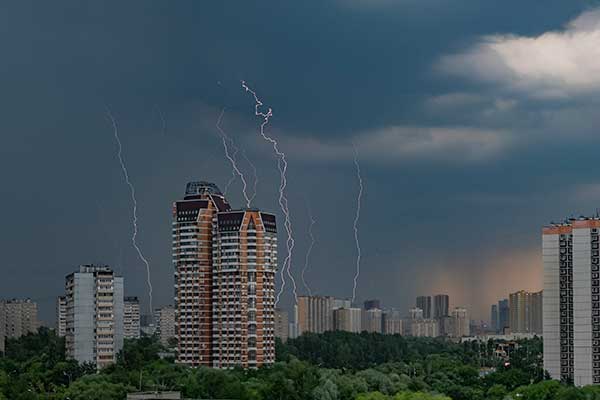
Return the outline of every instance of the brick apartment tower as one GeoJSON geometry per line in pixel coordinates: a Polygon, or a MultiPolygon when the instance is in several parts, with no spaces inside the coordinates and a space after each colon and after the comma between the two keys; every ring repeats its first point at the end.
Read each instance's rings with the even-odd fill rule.
{"type": "Polygon", "coordinates": [[[178,362],[189,365],[227,368],[236,366],[255,367],[274,362],[274,278],[277,264],[276,225],[274,216],[257,210],[232,211],[229,204],[216,185],[208,182],[192,182],[187,185],[184,199],[173,204],[173,260],[175,271],[175,333],[178,343],[178,362]]]}

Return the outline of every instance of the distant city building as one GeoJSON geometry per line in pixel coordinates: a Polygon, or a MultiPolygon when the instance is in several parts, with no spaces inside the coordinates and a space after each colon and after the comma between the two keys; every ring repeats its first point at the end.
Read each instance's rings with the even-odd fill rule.
{"type": "Polygon", "coordinates": [[[507,299],[503,299],[498,302],[498,322],[497,329],[499,333],[504,333],[505,330],[509,328],[509,313],[510,315],[509,300],[507,299]]]}
{"type": "Polygon", "coordinates": [[[449,337],[450,337],[454,336],[454,320],[452,316],[448,316],[438,319],[439,323],[439,332],[440,336],[449,337]]]}
{"type": "Polygon", "coordinates": [[[509,316],[510,320],[509,325],[512,333],[541,333],[542,309],[542,292],[533,293],[522,290],[509,295],[509,316]]]}
{"type": "Polygon", "coordinates": [[[170,339],[171,339],[176,337],[175,330],[175,310],[173,306],[168,305],[157,309],[156,308],[154,318],[156,329],[156,333],[160,341],[163,346],[168,347],[170,339]]]}
{"type": "Polygon", "coordinates": [[[444,294],[439,294],[434,296],[434,301],[433,310],[434,318],[438,319],[449,316],[449,296],[444,294]]]}
{"type": "Polygon", "coordinates": [[[432,319],[415,319],[410,322],[411,332],[411,336],[420,337],[439,337],[439,321],[432,319]]]}
{"type": "Polygon", "coordinates": [[[298,330],[300,335],[305,332],[320,333],[333,330],[333,315],[335,300],[333,297],[311,296],[298,296],[298,330]]]}
{"type": "Polygon", "coordinates": [[[463,337],[470,336],[470,322],[466,308],[457,307],[452,310],[452,336],[458,338],[463,337]]]}
{"type": "Polygon", "coordinates": [[[432,301],[431,296],[418,296],[416,299],[416,308],[423,310],[423,318],[427,319],[431,319],[432,317],[432,301]]]}
{"type": "Polygon", "coordinates": [[[156,332],[156,325],[154,321],[154,315],[142,314],[140,317],[140,326],[141,334],[145,335],[146,336],[153,336],[156,332]]]}
{"type": "Polygon", "coordinates": [[[0,314],[4,314],[3,320],[5,321],[4,328],[4,335],[8,338],[18,338],[27,334],[37,332],[39,325],[37,311],[37,303],[34,302],[28,299],[11,299],[13,300],[0,301],[0,314]]]}
{"type": "Polygon", "coordinates": [[[372,333],[382,333],[382,310],[373,308],[367,310],[363,310],[362,315],[363,320],[362,321],[362,330],[372,333]]]}
{"type": "Polygon", "coordinates": [[[339,299],[335,298],[333,302],[333,309],[344,308],[350,308],[352,307],[351,300],[349,299],[339,299]]]}
{"type": "Polygon", "coordinates": [[[381,309],[381,304],[380,300],[376,299],[370,299],[372,300],[368,300],[364,301],[364,308],[365,310],[376,309],[381,309]]]}
{"type": "Polygon", "coordinates": [[[498,332],[498,306],[495,304],[491,306],[490,329],[494,332],[498,332]]]}
{"type": "Polygon", "coordinates": [[[600,218],[596,217],[591,218],[581,217],[545,227],[542,232],[542,250],[544,266],[543,316],[544,369],[548,371],[552,378],[573,383],[578,386],[582,386],[600,383],[600,218]]]}
{"type": "Polygon", "coordinates": [[[124,339],[136,339],[140,337],[141,328],[140,319],[140,303],[138,297],[124,297],[124,339]]]}
{"type": "Polygon", "coordinates": [[[409,318],[413,320],[422,319],[424,318],[424,314],[422,309],[417,307],[409,309],[409,318]]]}
{"type": "Polygon", "coordinates": [[[66,334],[67,305],[66,296],[58,296],[56,302],[56,332],[59,337],[64,337],[66,334]]]}
{"type": "Polygon", "coordinates": [[[284,344],[288,340],[289,334],[289,321],[288,312],[282,309],[276,308],[275,311],[275,337],[280,339],[284,344]]]}
{"type": "Polygon", "coordinates": [[[362,310],[359,308],[338,308],[333,311],[334,315],[334,324],[335,330],[342,331],[357,333],[362,332],[362,310]]]}
{"type": "Polygon", "coordinates": [[[66,354],[68,358],[74,359],[81,363],[86,362],[92,362],[100,368],[115,362],[117,354],[123,347],[124,327],[124,291],[123,278],[116,275],[109,266],[81,265],[78,270],[66,276],[66,333],[65,338],[66,354]]]}
{"type": "Polygon", "coordinates": [[[277,233],[275,216],[255,209],[232,211],[228,202],[215,184],[204,182],[192,182],[187,185],[184,199],[173,203],[173,262],[175,266],[175,292],[176,336],[178,344],[178,362],[194,366],[210,366],[219,368],[246,367],[254,368],[273,363],[275,359],[274,333],[275,273],[277,266],[277,233]]]}
{"type": "Polygon", "coordinates": [[[398,310],[387,310],[382,313],[382,318],[383,334],[396,334],[403,335],[403,322],[402,313],[398,310]]]}

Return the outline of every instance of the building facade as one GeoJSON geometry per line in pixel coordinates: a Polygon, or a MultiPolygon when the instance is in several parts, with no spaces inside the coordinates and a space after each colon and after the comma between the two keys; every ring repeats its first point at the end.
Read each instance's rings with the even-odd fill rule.
{"type": "Polygon", "coordinates": [[[416,308],[422,309],[423,313],[423,318],[427,319],[431,319],[432,317],[432,301],[431,296],[418,296],[416,299],[416,308]]]}
{"type": "Polygon", "coordinates": [[[321,333],[334,330],[333,319],[333,313],[335,304],[335,300],[333,297],[325,296],[298,296],[298,332],[300,336],[303,332],[321,333]]]}
{"type": "Polygon", "coordinates": [[[140,303],[138,297],[132,297],[124,297],[124,315],[123,319],[124,323],[124,339],[138,339],[141,333],[140,312],[140,303]]]}
{"type": "Polygon", "coordinates": [[[457,307],[452,310],[451,316],[452,318],[452,336],[456,338],[465,337],[470,336],[470,321],[468,316],[468,312],[466,308],[457,307]]]}
{"type": "Polygon", "coordinates": [[[194,366],[208,366],[220,368],[240,367],[257,367],[274,362],[274,304],[275,300],[274,279],[277,266],[277,234],[275,216],[255,209],[233,211],[216,185],[206,182],[192,182],[187,185],[184,199],[173,204],[173,262],[175,270],[175,333],[178,344],[178,362],[194,366]]]}
{"type": "Polygon", "coordinates": [[[288,341],[289,335],[289,316],[287,311],[277,308],[275,311],[275,337],[280,339],[284,343],[288,341]]]}
{"type": "Polygon", "coordinates": [[[168,347],[171,339],[176,337],[176,331],[175,327],[176,323],[176,317],[175,308],[170,305],[155,309],[154,318],[156,330],[155,333],[156,333],[160,341],[163,346],[168,347]]]}
{"type": "Polygon", "coordinates": [[[581,217],[543,228],[544,291],[543,300],[544,367],[553,378],[573,383],[578,386],[600,384],[600,219],[596,217],[591,218],[581,217]]]}
{"type": "Polygon", "coordinates": [[[503,333],[509,328],[510,324],[509,319],[510,314],[509,299],[503,299],[498,301],[498,322],[497,329],[499,333],[503,333]]]}
{"type": "Polygon", "coordinates": [[[255,209],[239,211],[218,212],[213,243],[214,254],[213,283],[213,366],[219,368],[229,368],[237,366],[253,368],[274,363],[275,359],[275,275],[277,268],[277,233],[275,216],[255,209]]]}
{"type": "Polygon", "coordinates": [[[491,306],[490,326],[490,330],[494,332],[498,332],[498,306],[495,304],[491,306]]]}
{"type": "Polygon", "coordinates": [[[509,294],[509,324],[511,332],[516,333],[542,333],[542,292],[528,292],[524,290],[509,294]]]}
{"type": "Polygon", "coordinates": [[[433,313],[434,319],[440,319],[444,317],[449,317],[449,296],[444,294],[439,294],[434,296],[433,313]]]}
{"type": "Polygon", "coordinates": [[[56,332],[59,337],[64,337],[66,334],[66,323],[67,307],[67,303],[66,296],[58,296],[56,302],[56,332]]]}
{"type": "Polygon", "coordinates": [[[403,335],[403,322],[402,313],[398,310],[385,310],[382,315],[382,326],[384,334],[396,334],[403,335]]]}
{"type": "Polygon", "coordinates": [[[66,354],[68,358],[74,359],[81,363],[86,362],[91,362],[101,368],[115,362],[117,354],[123,347],[124,329],[124,295],[123,278],[116,275],[109,266],[81,265],[78,270],[66,276],[66,311],[65,340],[66,354]]]}
{"type": "Polygon", "coordinates": [[[338,308],[333,311],[334,315],[334,326],[335,330],[348,332],[359,333],[362,331],[362,310],[359,308],[338,308]]]}
{"type": "Polygon", "coordinates": [[[362,330],[372,333],[382,333],[382,310],[373,308],[367,310],[363,310],[362,315],[363,320],[362,323],[362,330]]]}
{"type": "Polygon", "coordinates": [[[39,326],[37,308],[37,304],[29,299],[11,299],[13,300],[0,301],[0,313],[5,315],[1,318],[5,321],[4,326],[4,335],[8,338],[18,338],[27,334],[37,332],[39,326]]]}

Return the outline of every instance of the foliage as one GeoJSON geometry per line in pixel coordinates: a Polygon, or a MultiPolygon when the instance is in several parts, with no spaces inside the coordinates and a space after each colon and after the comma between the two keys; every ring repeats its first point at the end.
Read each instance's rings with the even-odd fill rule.
{"type": "Polygon", "coordinates": [[[97,372],[92,365],[80,365],[64,358],[64,341],[49,330],[41,330],[38,334],[8,341],[6,356],[0,360],[0,400],[122,400],[130,390],[179,390],[187,398],[239,399],[244,400],[451,400],[531,400],[600,399],[600,389],[595,387],[577,388],[549,380],[541,369],[541,339],[524,342],[510,354],[510,365],[505,368],[504,361],[494,357],[495,343],[454,343],[443,339],[409,338],[364,333],[360,334],[332,332],[321,335],[304,335],[285,344],[277,342],[278,361],[275,365],[255,370],[220,370],[203,367],[191,368],[158,357],[163,348],[156,338],[147,337],[126,342],[115,364],[97,372]],[[481,367],[495,367],[496,371],[480,377],[481,367]]]}

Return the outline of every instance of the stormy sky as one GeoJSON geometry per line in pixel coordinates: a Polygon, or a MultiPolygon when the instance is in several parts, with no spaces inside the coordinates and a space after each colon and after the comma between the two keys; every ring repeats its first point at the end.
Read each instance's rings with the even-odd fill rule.
{"type": "MultiPolygon", "coordinates": [[[[145,270],[131,245],[131,201],[116,156],[117,148],[106,112],[108,106],[117,120],[125,161],[138,198],[139,242],[150,262],[156,305],[172,303],[171,208],[190,180],[209,180],[224,188],[231,175],[215,125],[221,109],[226,107],[222,126],[258,167],[258,194],[253,205],[276,213],[282,223],[277,200],[279,177],[271,147],[260,138],[252,100],[242,89],[239,81],[246,80],[274,112],[267,132],[278,139],[288,159],[288,196],[296,244],[291,270],[298,279],[308,245],[309,207],[317,221],[313,229],[317,240],[306,277],[315,293],[351,297],[356,252],[352,227],[358,188],[353,161],[353,143],[357,148],[365,185],[359,231],[363,257],[357,299],[380,298],[385,306],[407,309],[419,294],[449,293],[452,306],[468,306],[473,318],[488,318],[490,304],[512,291],[541,289],[540,227],[570,215],[593,214],[600,205],[598,150],[600,143],[600,5],[597,1],[365,0],[304,1],[248,2],[153,1],[5,2],[0,6],[0,180],[1,259],[0,297],[31,297],[39,302],[44,321],[54,320],[54,298],[64,290],[64,276],[83,263],[107,263],[125,276],[126,295],[138,295],[147,306],[145,270]]],[[[239,180],[232,185],[227,196],[237,208],[243,205],[239,180]]],[[[287,289],[281,305],[291,305],[292,295],[287,289]]],[[[241,159],[241,167],[251,176],[251,168],[241,159]]]]}

